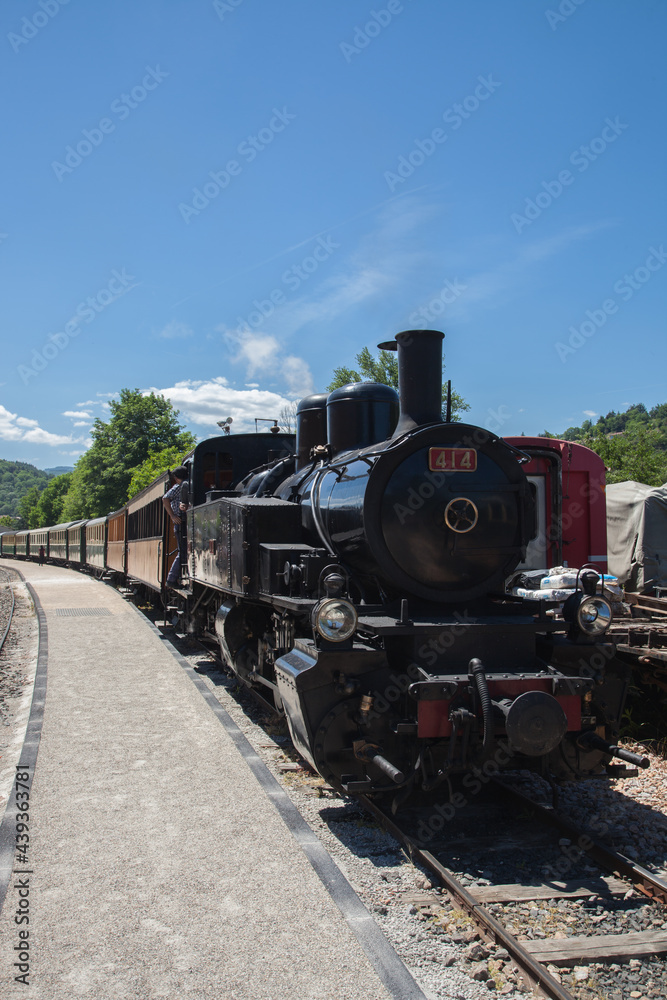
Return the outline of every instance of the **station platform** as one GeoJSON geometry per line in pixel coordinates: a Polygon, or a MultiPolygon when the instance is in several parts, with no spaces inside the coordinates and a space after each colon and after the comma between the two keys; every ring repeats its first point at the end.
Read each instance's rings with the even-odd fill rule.
{"type": "Polygon", "coordinates": [[[315,835],[288,811],[274,778],[257,780],[262,764],[221,721],[174,652],[149,622],[114,589],[83,574],[55,566],[3,559],[0,565],[18,569],[32,587],[44,612],[48,641],[48,674],[41,735],[30,795],[29,848],[23,867],[16,858],[0,920],[0,997],[39,1000],[151,1000],[159,998],[235,1000],[381,1000],[425,997],[341,874],[329,868],[315,835]],[[29,986],[16,981],[20,930],[29,930],[29,986]],[[20,883],[29,883],[29,925],[16,922],[23,909],[20,883]]]}

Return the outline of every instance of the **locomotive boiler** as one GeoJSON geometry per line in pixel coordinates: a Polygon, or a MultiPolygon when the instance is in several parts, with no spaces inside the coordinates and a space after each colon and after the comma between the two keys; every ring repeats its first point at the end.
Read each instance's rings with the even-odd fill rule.
{"type": "Polygon", "coordinates": [[[443,419],[441,395],[442,334],[436,331],[406,331],[379,347],[398,351],[399,393],[384,385],[360,383],[303,399],[298,406],[295,452],[284,442],[269,461],[222,489],[213,489],[189,511],[189,583],[182,595],[191,624],[214,628],[224,658],[240,679],[284,711],[296,749],[324,778],[350,792],[429,790],[450,777],[481,766],[487,775],[506,768],[527,768],[565,780],[624,768],[610,763],[614,754],[633,764],[641,761],[615,746],[629,674],[605,636],[612,614],[592,575],[582,574],[582,587],[563,610],[508,595],[504,583],[520,563],[536,530],[534,489],[522,470],[527,456],[484,428],[443,419]]]}

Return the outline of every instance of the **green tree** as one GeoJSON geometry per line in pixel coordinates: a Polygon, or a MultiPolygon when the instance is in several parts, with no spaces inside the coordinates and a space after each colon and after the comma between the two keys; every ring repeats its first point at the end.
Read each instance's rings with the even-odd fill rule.
{"type": "Polygon", "coordinates": [[[168,447],[149,457],[139,466],[134,471],[129,485],[127,499],[133,497],[156,479],[161,474],[182,464],[183,450],[177,447],[168,447]]]}
{"type": "Polygon", "coordinates": [[[46,472],[28,463],[0,460],[0,515],[18,516],[18,502],[35,484],[41,491],[52,477],[46,472]]]}
{"type": "Polygon", "coordinates": [[[594,425],[590,420],[585,420],[580,427],[569,427],[557,437],[578,442],[592,449],[602,457],[608,469],[607,481],[611,483],[632,480],[653,486],[662,485],[667,481],[667,403],[655,405],[649,412],[643,403],[630,405],[624,412],[611,411],[604,416],[600,416],[594,425]]]}
{"type": "Polygon", "coordinates": [[[77,462],[63,508],[62,516],[67,520],[85,517],[96,517],[120,508],[126,501],[133,472],[150,456],[173,446],[183,455],[193,448],[196,440],[177,420],[178,412],[166,398],[152,393],[145,395],[139,390],[122,389],[119,400],[110,401],[111,417],[108,423],[96,418],[92,432],[93,445],[77,462]]]}
{"type": "Polygon", "coordinates": [[[21,520],[21,528],[34,528],[39,526],[39,516],[37,506],[40,495],[40,489],[37,485],[33,485],[21,498],[18,502],[18,513],[21,520]]]}
{"type": "Polygon", "coordinates": [[[40,495],[36,507],[38,518],[37,527],[51,526],[61,523],[65,498],[71,485],[73,473],[68,473],[52,478],[40,495]]]}
{"type": "Polygon", "coordinates": [[[2,515],[0,518],[0,527],[15,527],[17,519],[8,515],[2,515]]]}
{"type": "Polygon", "coordinates": [[[582,437],[581,443],[601,456],[608,470],[606,478],[608,483],[613,483],[633,480],[651,486],[658,486],[667,482],[667,454],[656,446],[658,432],[653,430],[635,429],[611,435],[596,433],[582,437]]]}
{"type": "MultiPolygon", "coordinates": [[[[376,359],[366,346],[356,356],[357,370],[342,366],[334,369],[333,380],[327,388],[331,391],[349,383],[368,381],[381,383],[398,389],[398,361],[396,352],[380,349],[376,359]]],[[[469,410],[470,405],[452,388],[451,399],[452,420],[459,420],[462,412],[469,410]]],[[[442,393],[442,410],[444,418],[446,411],[447,387],[443,382],[442,393]]],[[[443,377],[446,368],[443,363],[443,377]]]]}

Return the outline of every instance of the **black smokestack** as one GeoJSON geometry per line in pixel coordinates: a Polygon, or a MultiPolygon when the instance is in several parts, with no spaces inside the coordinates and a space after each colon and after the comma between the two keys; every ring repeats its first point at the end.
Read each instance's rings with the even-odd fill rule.
{"type": "Polygon", "coordinates": [[[419,426],[442,422],[442,343],[444,336],[443,332],[428,330],[410,330],[397,334],[395,340],[378,345],[380,349],[398,351],[399,396],[400,414],[393,438],[398,437],[419,426]]]}

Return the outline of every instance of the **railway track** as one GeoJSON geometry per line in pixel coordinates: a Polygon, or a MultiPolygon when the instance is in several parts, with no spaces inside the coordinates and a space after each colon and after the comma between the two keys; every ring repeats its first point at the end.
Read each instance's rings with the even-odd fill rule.
{"type": "Polygon", "coordinates": [[[16,605],[14,592],[11,584],[14,578],[9,570],[2,568],[0,570],[0,586],[2,594],[0,601],[0,652],[1,652],[10,629],[16,605]]]}
{"type": "MultiPolygon", "coordinates": [[[[516,967],[525,983],[534,991],[553,1000],[580,1000],[591,997],[636,998],[665,995],[665,983],[658,984],[658,993],[639,989],[653,978],[652,956],[667,953],[667,881],[632,860],[608,847],[551,808],[541,806],[517,790],[498,781],[493,802],[476,802],[445,824],[448,834],[434,833],[433,817],[445,813],[426,806],[403,812],[398,820],[367,798],[361,800],[365,809],[406,848],[410,856],[433,874],[457,908],[475,923],[480,936],[516,967]],[[637,989],[609,992],[609,982],[626,976],[637,989]],[[619,933],[618,924],[627,922],[632,929],[619,933]],[[507,821],[507,805],[515,820],[507,821]],[[603,931],[611,922],[616,932],[603,931]],[[604,966],[603,975],[596,972],[596,966],[604,966]]],[[[428,919],[440,919],[441,897],[430,891],[413,897],[412,902],[428,919]]],[[[481,947],[476,957],[488,958],[490,953],[481,947]]]]}
{"type": "Polygon", "coordinates": [[[667,599],[631,593],[624,595],[624,601],[633,607],[635,613],[641,616],[630,619],[621,618],[614,622],[609,633],[610,637],[617,645],[617,649],[632,666],[641,680],[667,691],[667,599]]]}

